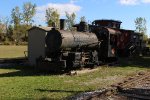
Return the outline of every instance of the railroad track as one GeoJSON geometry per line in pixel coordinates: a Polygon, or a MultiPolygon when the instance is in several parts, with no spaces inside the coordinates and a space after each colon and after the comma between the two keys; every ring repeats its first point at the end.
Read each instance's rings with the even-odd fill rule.
{"type": "Polygon", "coordinates": [[[117,87],[120,88],[125,88],[130,86],[134,84],[135,83],[140,82],[145,79],[146,79],[146,80],[150,78],[150,73],[148,71],[146,74],[142,72],[137,75],[138,76],[128,78],[128,80],[126,80],[122,83],[119,83],[117,87]]]}
{"type": "Polygon", "coordinates": [[[120,95],[135,99],[142,100],[150,100],[150,73],[148,72],[144,73],[140,73],[136,76],[133,78],[128,78],[128,80],[126,80],[122,83],[119,83],[119,86],[118,84],[117,89],[119,93],[119,95],[120,95]]]}

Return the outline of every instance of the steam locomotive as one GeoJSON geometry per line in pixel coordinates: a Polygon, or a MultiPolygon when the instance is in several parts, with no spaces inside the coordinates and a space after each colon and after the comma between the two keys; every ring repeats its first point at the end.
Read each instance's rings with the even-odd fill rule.
{"type": "Polygon", "coordinates": [[[40,58],[40,56],[37,60],[37,65],[40,66],[47,66],[48,70],[54,70],[52,71],[63,70],[70,70],[83,67],[92,67],[97,66],[105,62],[109,62],[116,61],[118,57],[118,55],[119,49],[121,53],[123,53],[122,49],[125,49],[118,46],[120,46],[122,42],[119,42],[119,38],[123,35],[121,35],[122,31],[128,31],[126,30],[120,29],[120,25],[121,23],[120,21],[112,20],[96,20],[90,25],[89,25],[85,22],[81,22],[73,26],[76,28],[76,31],[69,31],[65,30],[65,20],[60,20],[60,29],[52,28],[47,34],[45,38],[46,46],[46,58],[40,58]]]}

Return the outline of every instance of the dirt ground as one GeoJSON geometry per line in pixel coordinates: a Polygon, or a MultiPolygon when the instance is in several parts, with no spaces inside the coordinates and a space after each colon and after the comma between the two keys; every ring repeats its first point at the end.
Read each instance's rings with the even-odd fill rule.
{"type": "Polygon", "coordinates": [[[112,85],[112,87],[108,89],[107,87],[107,89],[103,89],[90,92],[79,94],[72,98],[70,99],[73,100],[79,100],[77,99],[82,100],[150,100],[150,73],[148,72],[138,72],[140,73],[136,73],[138,74],[134,76],[130,76],[123,80],[122,82],[112,85]]]}
{"type": "Polygon", "coordinates": [[[110,93],[110,95],[102,95],[99,97],[91,98],[91,100],[99,99],[100,100],[150,100],[150,73],[148,72],[140,72],[135,76],[131,76],[127,78],[122,82],[117,84],[116,87],[117,87],[116,91],[118,92],[114,93],[110,93]]]}

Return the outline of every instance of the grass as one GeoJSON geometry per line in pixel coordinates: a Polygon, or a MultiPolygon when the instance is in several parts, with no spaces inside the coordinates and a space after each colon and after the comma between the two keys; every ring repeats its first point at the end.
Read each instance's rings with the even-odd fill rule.
{"type": "Polygon", "coordinates": [[[13,46],[7,45],[9,46],[0,45],[0,58],[10,58],[23,57],[25,56],[24,51],[27,51],[27,46],[13,46]]]}
{"type": "Polygon", "coordinates": [[[62,75],[55,75],[38,73],[33,70],[33,68],[28,67],[24,67],[18,66],[14,67],[8,66],[10,67],[1,67],[0,70],[0,99],[4,100],[7,99],[40,99],[45,100],[50,99],[62,99],[75,94],[86,91],[91,91],[97,89],[108,87],[112,84],[121,81],[124,77],[135,74],[136,72],[143,71],[149,71],[148,67],[137,65],[133,66],[125,65],[125,63],[122,65],[111,67],[101,67],[97,70],[93,72],[86,73],[79,75],[74,76],[62,75]]]}
{"type": "MultiPolygon", "coordinates": [[[[109,67],[108,66],[102,67],[97,68],[99,69],[92,72],[86,73],[73,76],[63,75],[54,75],[47,73],[40,73],[35,71],[33,67],[25,66],[14,66],[0,67],[0,100],[9,100],[24,99],[24,100],[28,99],[34,100],[32,99],[38,100],[36,99],[45,100],[49,100],[54,99],[56,100],[65,98],[81,92],[94,90],[108,87],[112,84],[119,82],[124,78],[128,76],[132,75],[140,71],[150,71],[150,57],[144,57],[140,58],[124,58],[119,61],[121,63],[117,66],[113,66],[109,67]]],[[[26,50],[26,46],[8,46],[10,47],[5,46],[1,46],[0,49],[0,54],[1,58],[19,57],[24,56],[22,52],[26,50]]]]}
{"type": "Polygon", "coordinates": [[[116,67],[118,68],[100,68],[99,70],[89,74],[90,73],[76,76],[56,75],[40,75],[34,74],[30,72],[25,73],[25,71],[23,72],[17,71],[19,70],[14,70],[9,72],[9,70],[1,69],[0,72],[1,72],[0,79],[0,91],[1,99],[47,99],[61,99],[74,94],[81,92],[94,90],[100,88],[106,87],[114,83],[121,78],[132,73],[142,70],[146,70],[142,68],[125,67],[127,68],[116,67]],[[2,74],[3,70],[5,72],[2,74]]]}

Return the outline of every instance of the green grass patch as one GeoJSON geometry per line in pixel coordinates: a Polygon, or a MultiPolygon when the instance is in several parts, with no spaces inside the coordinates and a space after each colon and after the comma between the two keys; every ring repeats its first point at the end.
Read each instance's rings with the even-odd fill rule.
{"type": "Polygon", "coordinates": [[[0,68],[0,99],[4,100],[9,99],[40,99],[45,100],[50,99],[62,99],[75,94],[86,91],[90,91],[102,88],[108,87],[112,84],[119,82],[125,77],[131,75],[132,75],[140,71],[146,71],[150,70],[146,67],[142,66],[133,66],[122,64],[125,66],[119,65],[121,66],[117,66],[107,67],[108,66],[103,67],[99,67],[97,71],[76,75],[77,76],[60,75],[56,75],[37,73],[33,68],[27,67],[23,67],[19,66],[13,67],[4,67],[0,68]]]}
{"type": "Polygon", "coordinates": [[[21,57],[25,57],[24,51],[27,51],[27,46],[13,46],[7,45],[9,46],[0,45],[0,58],[12,58],[21,57]]]}
{"type": "MultiPolygon", "coordinates": [[[[45,74],[41,73],[35,71],[34,68],[26,66],[16,66],[0,67],[0,100],[6,100],[29,99],[33,100],[34,98],[35,100],[40,99],[44,100],[51,99],[62,99],[75,94],[86,91],[90,91],[98,89],[103,88],[109,87],[110,85],[121,81],[124,77],[135,74],[136,73],[140,71],[147,71],[149,70],[150,62],[150,57],[143,57],[141,58],[124,58],[119,60],[119,66],[113,66],[109,67],[105,66],[106,67],[100,67],[96,70],[93,72],[86,73],[73,76],[63,75],[55,75],[44,73],[45,74]]],[[[0,46],[0,58],[8,58],[23,57],[24,55],[24,51],[28,50],[26,46],[0,46]]]]}

